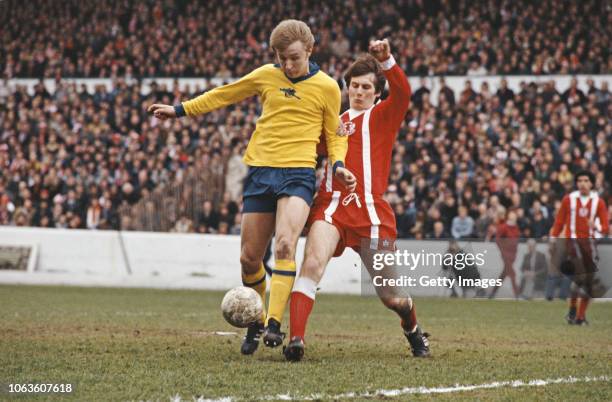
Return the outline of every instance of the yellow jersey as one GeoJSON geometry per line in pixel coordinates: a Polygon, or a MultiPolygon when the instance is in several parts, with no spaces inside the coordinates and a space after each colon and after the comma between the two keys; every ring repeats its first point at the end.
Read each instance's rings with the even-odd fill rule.
{"type": "Polygon", "coordinates": [[[246,164],[252,166],[281,167],[316,167],[316,147],[319,142],[321,134],[325,135],[330,163],[344,162],[348,145],[347,137],[335,134],[339,124],[341,94],[337,82],[319,69],[316,64],[311,63],[309,75],[296,79],[289,79],[278,66],[271,64],[265,65],[253,71],[235,82],[214,89],[181,104],[186,115],[195,116],[236,103],[254,95],[259,95],[263,108],[262,113],[256,124],[256,128],[249,142],[244,158],[246,164]]]}

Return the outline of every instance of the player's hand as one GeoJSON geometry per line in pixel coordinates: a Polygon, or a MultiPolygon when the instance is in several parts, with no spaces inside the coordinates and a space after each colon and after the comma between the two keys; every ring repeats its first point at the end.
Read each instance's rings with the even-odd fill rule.
{"type": "Polygon", "coordinates": [[[342,167],[337,167],[335,175],[346,188],[349,192],[353,192],[356,188],[357,183],[355,177],[352,172],[347,169],[342,167]]]}
{"type": "Polygon", "coordinates": [[[388,39],[380,40],[370,41],[369,48],[369,53],[376,58],[379,62],[383,62],[389,59],[391,55],[390,49],[390,45],[388,39]]]}
{"type": "Polygon", "coordinates": [[[148,113],[153,114],[153,116],[161,120],[165,120],[169,118],[176,118],[176,113],[172,105],[158,104],[154,104],[149,106],[147,110],[148,113]]]}

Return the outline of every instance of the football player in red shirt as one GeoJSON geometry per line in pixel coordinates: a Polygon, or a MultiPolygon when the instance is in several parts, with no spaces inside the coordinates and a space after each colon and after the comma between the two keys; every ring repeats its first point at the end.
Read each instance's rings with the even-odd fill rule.
{"type": "MultiPolygon", "coordinates": [[[[285,350],[287,360],[298,361],[303,357],[305,328],[315,300],[316,288],[330,259],[343,253],[346,246],[360,253],[363,239],[367,246],[361,256],[366,267],[372,267],[368,251],[378,249],[379,242],[389,245],[394,244],[397,235],[394,212],[383,196],[387,187],[393,148],[397,133],[408,109],[411,95],[411,88],[404,73],[394,60],[387,40],[370,42],[369,55],[359,57],[347,71],[344,78],[348,88],[350,109],[341,115],[341,126],[349,137],[349,145],[345,165],[357,177],[357,189],[350,193],[332,176],[328,166],[308,220],[309,232],[301,271],[292,292],[290,306],[290,341],[285,350]],[[389,81],[389,96],[383,102],[375,103],[385,87],[385,80],[389,81]]],[[[413,356],[429,356],[428,340],[417,324],[414,306],[410,297],[385,297],[381,296],[382,302],[400,316],[402,329],[410,344],[413,356]]]]}
{"type": "Polygon", "coordinates": [[[563,244],[567,251],[568,259],[573,267],[571,274],[573,280],[569,311],[566,318],[569,324],[587,324],[585,316],[592,290],[592,280],[597,267],[598,257],[595,240],[596,238],[608,235],[610,230],[607,207],[604,200],[598,196],[597,192],[592,190],[595,180],[593,173],[586,171],[581,171],[575,175],[575,180],[578,190],[564,196],[553,226],[550,233],[551,241],[555,247],[555,239],[560,237],[568,240],[563,244]],[[578,293],[581,294],[579,307],[578,304],[578,293]]]}
{"type": "MultiPolygon", "coordinates": [[[[502,282],[506,277],[510,278],[514,296],[517,299],[519,292],[516,280],[516,273],[513,266],[517,255],[518,246],[520,235],[520,230],[517,224],[517,213],[511,210],[507,212],[505,221],[498,223],[496,229],[496,242],[500,250],[504,266],[499,278],[502,282]]],[[[500,287],[493,287],[492,291],[489,297],[493,298],[500,287]]]]}

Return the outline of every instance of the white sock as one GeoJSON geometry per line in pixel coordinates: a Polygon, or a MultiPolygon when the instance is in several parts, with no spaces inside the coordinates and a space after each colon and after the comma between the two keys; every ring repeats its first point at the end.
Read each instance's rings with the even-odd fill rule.
{"type": "Polygon", "coordinates": [[[299,292],[312,299],[315,300],[316,293],[317,289],[317,284],[312,279],[305,277],[300,276],[296,280],[293,288],[293,292],[299,292]]]}

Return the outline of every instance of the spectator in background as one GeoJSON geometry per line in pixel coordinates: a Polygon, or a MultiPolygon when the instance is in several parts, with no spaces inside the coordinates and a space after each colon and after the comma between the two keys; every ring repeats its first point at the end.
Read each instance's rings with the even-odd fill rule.
{"type": "Polygon", "coordinates": [[[449,235],[445,228],[444,223],[441,221],[435,221],[433,224],[433,230],[426,235],[426,238],[430,240],[447,240],[449,237],[449,235]]]}
{"type": "Polygon", "coordinates": [[[231,156],[228,160],[225,178],[225,188],[229,195],[230,201],[235,201],[239,200],[242,194],[243,181],[247,174],[249,168],[243,163],[242,156],[243,148],[236,144],[232,148],[232,152],[231,156]]]}
{"type": "Polygon", "coordinates": [[[529,239],[527,243],[528,250],[523,259],[521,267],[522,277],[520,287],[520,293],[522,297],[528,300],[532,299],[535,291],[544,290],[548,268],[547,262],[545,254],[536,249],[536,241],[533,239],[529,239]]]}
{"type": "Polygon", "coordinates": [[[193,223],[187,216],[183,215],[182,215],[178,221],[176,223],[173,231],[179,233],[192,233],[194,232],[193,223]]]}
{"type": "Polygon", "coordinates": [[[474,227],[474,222],[473,218],[468,215],[468,209],[464,206],[460,206],[458,210],[459,210],[459,215],[453,218],[452,224],[451,233],[454,239],[468,238],[472,236],[473,231],[474,227]]]}
{"type": "Polygon", "coordinates": [[[97,198],[93,198],[87,211],[86,226],[89,229],[98,229],[99,225],[100,225],[101,219],[102,210],[100,206],[99,202],[97,198]]]}
{"type": "Polygon", "coordinates": [[[66,217],[68,221],[68,228],[71,229],[77,229],[81,228],[82,222],[82,221],[79,215],[75,214],[72,212],[68,212],[66,216],[66,217]]]}
{"type": "Polygon", "coordinates": [[[230,213],[228,205],[224,203],[220,206],[218,218],[219,220],[219,225],[223,222],[227,224],[228,226],[228,231],[230,225],[233,224],[234,220],[234,214],[230,213]]]}
{"type": "Polygon", "coordinates": [[[542,211],[538,209],[534,213],[533,221],[531,223],[531,234],[533,238],[539,239],[543,238],[547,236],[551,226],[550,222],[543,217],[542,211]]]}
{"type": "Polygon", "coordinates": [[[403,203],[400,202],[396,204],[395,209],[396,223],[396,227],[398,234],[398,238],[404,238],[409,237],[410,230],[413,226],[412,218],[410,216],[405,210],[403,203]]]}
{"type": "Polygon", "coordinates": [[[470,65],[469,69],[467,71],[466,75],[469,76],[482,76],[487,75],[487,70],[484,65],[481,64],[476,61],[473,61],[470,65]]]}
{"type": "Polygon", "coordinates": [[[234,217],[234,222],[230,229],[229,230],[229,234],[235,235],[239,235],[241,231],[241,223],[242,217],[241,213],[237,213],[234,217]]]}
{"type": "Polygon", "coordinates": [[[218,234],[222,235],[226,235],[229,234],[229,225],[226,221],[222,221],[219,223],[219,227],[218,234]]]}
{"type": "Polygon", "coordinates": [[[476,99],[477,94],[472,87],[471,81],[470,80],[466,80],[464,86],[464,88],[460,95],[459,100],[459,104],[463,106],[467,106],[468,104],[476,99]]]}
{"type": "Polygon", "coordinates": [[[503,78],[502,78],[500,83],[500,87],[497,92],[497,95],[499,99],[501,107],[505,107],[505,106],[509,100],[513,100],[515,95],[513,90],[508,87],[508,83],[507,79],[503,78]]]}
{"type": "MultiPolygon", "coordinates": [[[[466,252],[462,249],[460,247],[456,239],[449,240],[449,245],[446,254],[450,254],[454,256],[453,259],[445,259],[442,266],[442,271],[447,278],[458,280],[464,280],[466,279],[477,280],[481,278],[481,276],[477,266],[474,262],[467,262],[470,260],[465,258],[466,252]],[[457,264],[457,261],[465,261],[461,265],[457,264]]],[[[474,290],[475,296],[480,297],[484,295],[485,290],[482,288],[476,288],[472,286],[462,284],[460,285],[453,285],[451,288],[451,297],[459,297],[456,288],[461,288],[463,298],[467,297],[468,290],[474,290]]]]}
{"type": "Polygon", "coordinates": [[[412,97],[412,102],[415,108],[419,110],[423,108],[423,97],[426,96],[428,97],[431,91],[427,86],[427,80],[425,77],[421,77],[419,81],[420,82],[420,86],[417,90],[413,92],[412,97]]]}
{"type": "Polygon", "coordinates": [[[199,217],[198,222],[200,226],[200,232],[202,233],[211,233],[211,231],[215,231],[218,229],[219,221],[219,217],[217,212],[213,210],[213,206],[211,201],[208,200],[204,202],[202,211],[199,217]],[[205,228],[204,232],[201,229],[205,228]]]}
{"type": "Polygon", "coordinates": [[[483,203],[478,205],[478,217],[475,222],[474,227],[475,234],[478,239],[482,239],[489,238],[490,232],[490,227],[493,222],[493,219],[490,214],[487,208],[486,204],[483,203]]]}
{"type": "Polygon", "coordinates": [[[550,301],[554,300],[555,296],[562,300],[566,300],[570,292],[570,288],[572,283],[571,279],[567,275],[563,275],[560,271],[561,263],[562,265],[564,257],[561,247],[555,247],[555,240],[549,243],[548,253],[549,251],[549,261],[548,265],[545,292],[545,296],[546,300],[550,301]]]}
{"type": "MultiPolygon", "coordinates": [[[[45,214],[49,216],[49,227],[68,227],[75,213],[79,216],[79,228],[87,228],[87,212],[93,198],[104,198],[98,229],[171,230],[182,212],[198,224],[198,231],[210,232],[218,229],[218,223],[199,224],[205,200],[211,200],[211,212],[218,217],[223,202],[228,208],[230,217],[239,212],[241,205],[238,180],[229,180],[230,158],[240,159],[229,151],[244,146],[253,129],[258,105],[250,99],[224,112],[173,124],[151,121],[141,107],[158,99],[181,99],[209,89],[206,85],[189,89],[189,95],[176,88],[157,85],[149,95],[138,82],[127,82],[119,76],[112,87],[89,93],[81,86],[58,79],[56,91],[49,92],[40,84],[31,95],[21,86],[11,84],[0,112],[0,223],[6,225],[46,225],[45,214]],[[191,187],[193,193],[173,192],[169,189],[191,187]],[[152,200],[155,204],[152,210],[139,204],[152,200]],[[189,199],[181,212],[178,198],[189,199]]],[[[481,85],[475,99],[466,104],[452,106],[447,101],[434,106],[428,100],[421,110],[411,110],[399,132],[391,171],[389,200],[395,210],[400,204],[410,217],[400,235],[410,238],[422,238],[433,233],[433,223],[439,220],[451,231],[456,205],[465,205],[473,219],[475,236],[480,239],[490,238],[494,214],[508,207],[516,209],[519,228],[524,236],[537,236],[548,226],[563,194],[577,171],[587,168],[596,175],[601,198],[611,200],[612,166],[609,154],[612,126],[607,116],[611,101],[607,83],[590,83],[582,106],[565,103],[554,82],[526,82],[519,91],[493,90],[490,99],[481,85]],[[425,214],[432,209],[445,212],[437,214],[425,214]]],[[[229,71],[237,71],[238,65],[227,62],[229,71]]],[[[411,61],[397,61],[409,71],[411,61]]],[[[17,46],[28,46],[26,37],[17,46]]],[[[342,68],[339,60],[333,68],[342,68]]],[[[0,64],[6,61],[0,54],[0,64]]]]}
{"type": "Polygon", "coordinates": [[[451,88],[447,86],[444,77],[440,77],[440,83],[439,98],[438,103],[442,103],[444,101],[448,103],[448,104],[451,108],[455,106],[455,96],[454,92],[451,88]]]}
{"type": "MultiPolygon", "coordinates": [[[[110,199],[104,198],[101,205],[100,220],[100,229],[104,229],[109,230],[109,229],[118,230],[118,220],[117,215],[112,205],[112,201],[110,199]]],[[[159,228],[159,226],[152,225],[154,231],[156,227],[159,228]]],[[[158,219],[160,219],[159,215],[154,216],[158,219]]]]}
{"type": "Polygon", "coordinates": [[[32,0],[16,6],[13,0],[6,9],[0,51],[0,75],[8,77],[91,77],[128,78],[193,76],[225,79],[242,75],[271,59],[263,32],[270,32],[279,19],[288,16],[309,22],[319,38],[315,57],[324,70],[339,78],[355,54],[366,50],[371,33],[384,32],[394,48],[401,49],[397,60],[410,76],[484,74],[498,75],[519,74],[609,74],[612,68],[608,48],[608,4],[602,1],[586,0],[569,4],[548,0],[535,3],[523,0],[508,2],[472,2],[465,0],[450,2],[394,2],[382,7],[375,1],[366,0],[360,6],[364,13],[351,13],[343,2],[312,0],[303,8],[292,2],[254,0],[246,4],[234,0],[221,3],[187,0],[179,3],[163,2],[155,5],[145,2],[124,2],[116,0],[82,1],[68,0],[68,7],[60,8],[48,1],[32,0]],[[198,30],[191,21],[203,21],[204,27],[198,30]],[[258,10],[275,10],[272,18],[258,10]],[[156,37],[153,46],[148,46],[145,38],[156,37]],[[98,16],[100,9],[108,11],[98,16]],[[26,28],[36,25],[36,31],[26,28]]]}

